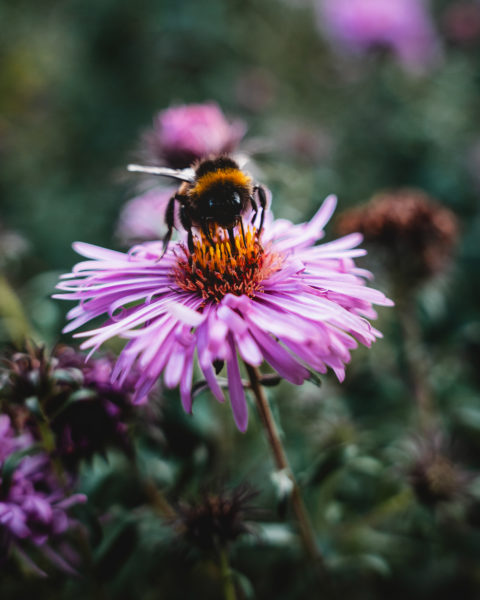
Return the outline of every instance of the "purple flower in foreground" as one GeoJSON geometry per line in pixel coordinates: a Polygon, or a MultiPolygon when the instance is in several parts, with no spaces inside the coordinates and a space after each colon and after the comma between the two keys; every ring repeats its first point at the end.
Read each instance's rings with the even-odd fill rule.
{"type": "Polygon", "coordinates": [[[211,154],[229,153],[234,150],[244,135],[246,128],[244,122],[237,120],[230,123],[216,103],[210,102],[203,104],[195,104],[175,106],[160,112],[155,117],[153,130],[147,133],[145,138],[149,152],[156,161],[175,168],[187,168],[195,161],[211,154]]]}
{"type": "Polygon", "coordinates": [[[111,377],[115,361],[111,355],[100,356],[85,363],[85,356],[66,346],[59,346],[50,354],[45,348],[29,345],[24,352],[17,352],[3,359],[4,366],[0,371],[0,401],[17,429],[30,431],[35,439],[42,439],[41,428],[47,424],[53,434],[52,453],[59,459],[70,474],[76,474],[82,461],[89,460],[97,453],[104,454],[109,446],[117,446],[127,453],[132,451],[128,430],[128,425],[134,413],[131,400],[139,373],[134,368],[120,386],[112,383],[111,377]]]}
{"type": "Polygon", "coordinates": [[[90,461],[95,454],[105,454],[107,449],[112,446],[119,448],[131,456],[132,448],[128,431],[128,424],[133,415],[131,399],[139,374],[134,368],[120,385],[111,382],[115,359],[110,355],[98,357],[85,364],[85,357],[67,346],[58,356],[59,367],[68,368],[77,367],[83,374],[82,388],[78,393],[84,397],[67,405],[64,410],[57,410],[57,414],[51,419],[50,424],[56,438],[56,451],[69,472],[75,473],[83,460],[90,461]]]}
{"type": "Polygon", "coordinates": [[[336,199],[330,195],[309,223],[294,225],[285,220],[273,221],[269,212],[261,240],[249,225],[244,241],[237,230],[233,252],[224,230],[217,231],[213,246],[197,237],[192,255],[183,242],[172,243],[161,260],[162,242],[152,242],[134,247],[126,254],[82,243],[75,243],[75,251],[92,260],[79,263],[58,287],[65,292],[55,297],[80,302],[67,315],[71,321],[64,331],[69,332],[102,315],[109,316],[104,324],[75,336],[88,338],[81,347],[95,349],[112,337],[119,336],[128,340],[117,362],[113,377],[122,382],[136,364],[142,374],[136,386],[135,401],[142,402],[160,375],[168,388],[179,386],[182,403],[187,413],[192,411],[192,381],[195,352],[207,383],[217,399],[223,401],[223,393],[216,378],[214,366],[226,362],[230,398],[236,425],[242,431],[246,431],[248,415],[237,355],[254,367],[265,361],[282,377],[298,385],[311,377],[311,370],[325,373],[329,366],[341,381],[351,352],[359,342],[368,346],[380,335],[365,318],[376,318],[372,304],[391,305],[382,293],[365,286],[364,278],[371,276],[368,272],[355,266],[353,258],[364,255],[365,251],[356,248],[363,236],[352,234],[323,245],[313,245],[325,235],[323,229],[335,209],[336,199]]]}
{"type": "Polygon", "coordinates": [[[77,494],[67,497],[62,487],[53,472],[48,456],[43,452],[22,456],[17,453],[27,453],[34,443],[33,437],[28,433],[15,436],[8,415],[0,415],[0,557],[7,553],[13,543],[22,555],[21,548],[23,542],[29,542],[43,549],[44,554],[62,568],[68,571],[72,571],[68,563],[53,550],[49,544],[63,534],[72,526],[73,522],[68,516],[67,511],[72,505],[87,501],[83,494],[77,494]]]}
{"type": "Polygon", "coordinates": [[[436,38],[424,0],[317,0],[316,5],[319,25],[333,41],[342,47],[354,52],[360,52],[377,47],[386,47],[395,53],[405,67],[415,70],[430,63],[438,50],[436,38]]]}

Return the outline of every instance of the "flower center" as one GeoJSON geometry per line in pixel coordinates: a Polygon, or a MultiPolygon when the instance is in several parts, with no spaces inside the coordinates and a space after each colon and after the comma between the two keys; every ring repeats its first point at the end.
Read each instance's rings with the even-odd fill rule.
{"type": "Polygon", "coordinates": [[[242,231],[237,229],[234,235],[234,245],[233,249],[227,231],[218,227],[210,242],[201,233],[201,238],[194,238],[194,249],[191,254],[186,246],[181,245],[181,255],[177,256],[177,264],[173,274],[177,284],[184,290],[197,293],[207,300],[214,300],[218,303],[227,294],[254,296],[263,290],[262,282],[270,275],[281,268],[282,262],[282,257],[268,249],[264,249],[259,240],[254,227],[248,226],[243,237],[242,231]]]}

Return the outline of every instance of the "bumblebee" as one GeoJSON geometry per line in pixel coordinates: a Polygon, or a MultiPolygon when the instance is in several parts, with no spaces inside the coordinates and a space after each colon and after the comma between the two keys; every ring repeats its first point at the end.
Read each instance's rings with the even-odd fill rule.
{"type": "Polygon", "coordinates": [[[255,220],[259,210],[257,200],[260,205],[261,214],[258,235],[262,232],[266,202],[266,190],[260,185],[254,184],[250,176],[241,169],[237,163],[230,156],[223,155],[201,160],[188,169],[178,170],[160,167],[145,167],[138,165],[129,165],[127,170],[174,178],[182,182],[178,190],[169,201],[165,213],[165,221],[168,229],[163,241],[163,255],[166,251],[172,236],[174,225],[175,203],[179,202],[180,208],[179,216],[181,224],[188,233],[188,249],[193,253],[194,248],[192,228],[199,228],[209,242],[213,244],[212,232],[217,226],[227,230],[232,245],[235,249],[234,236],[234,228],[239,225],[244,239],[243,217],[251,207],[253,213],[251,221],[255,220]]]}

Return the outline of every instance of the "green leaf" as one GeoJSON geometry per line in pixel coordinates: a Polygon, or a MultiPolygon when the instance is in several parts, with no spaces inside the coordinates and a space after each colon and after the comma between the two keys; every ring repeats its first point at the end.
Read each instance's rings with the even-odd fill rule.
{"type": "Polygon", "coordinates": [[[102,580],[109,580],[113,578],[127,561],[134,552],[137,545],[138,539],[137,523],[133,520],[127,517],[116,524],[110,531],[106,533],[102,542],[96,553],[96,562],[95,569],[98,577],[102,580]]]}
{"type": "Polygon", "coordinates": [[[263,543],[275,547],[289,547],[293,545],[297,542],[296,536],[288,525],[279,523],[261,523],[261,531],[260,536],[263,543]]]}
{"type": "Polygon", "coordinates": [[[307,477],[307,482],[310,484],[316,485],[320,484],[328,477],[343,466],[345,463],[346,456],[345,447],[341,445],[337,445],[324,451],[315,462],[309,470],[307,477]]]}
{"type": "Polygon", "coordinates": [[[52,374],[52,378],[55,382],[64,384],[81,386],[83,382],[83,375],[80,369],[71,368],[69,369],[55,369],[52,374]]]}
{"type": "Polygon", "coordinates": [[[246,575],[236,570],[232,569],[231,568],[231,572],[235,583],[240,589],[243,595],[246,600],[255,599],[255,592],[253,586],[251,582],[246,575]]]}
{"type": "Polygon", "coordinates": [[[39,399],[37,396],[30,396],[32,397],[28,397],[25,401],[25,404],[32,414],[33,414],[38,418],[42,420],[44,419],[43,411],[42,410],[39,399]]]}
{"type": "Polygon", "coordinates": [[[310,376],[308,379],[309,381],[318,387],[321,387],[322,385],[322,381],[317,373],[307,368],[310,374],[310,376]]]}
{"type": "Polygon", "coordinates": [[[94,390],[86,388],[81,389],[76,391],[69,395],[65,402],[50,416],[51,421],[52,420],[58,417],[62,413],[70,406],[78,402],[95,400],[98,397],[96,392],[94,390]]]}

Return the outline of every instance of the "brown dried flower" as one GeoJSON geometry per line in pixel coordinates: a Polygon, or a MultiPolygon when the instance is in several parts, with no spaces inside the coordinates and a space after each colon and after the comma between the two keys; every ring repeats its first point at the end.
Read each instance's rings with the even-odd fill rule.
{"type": "Polygon", "coordinates": [[[253,531],[250,521],[256,515],[257,511],[250,502],[259,493],[246,485],[241,485],[231,490],[221,490],[218,494],[206,493],[198,503],[190,503],[182,502],[177,509],[177,519],[172,523],[174,527],[187,542],[204,551],[211,551],[226,547],[231,542],[235,541],[239,536],[253,531]]]}
{"type": "Polygon", "coordinates": [[[373,197],[371,201],[365,205],[344,212],[338,223],[338,229],[341,234],[360,232],[364,235],[366,242],[376,246],[383,254],[387,267],[391,272],[392,276],[411,286],[444,271],[451,258],[458,237],[458,224],[455,215],[448,209],[440,205],[421,190],[405,188],[381,193],[373,197]]]}
{"type": "Polygon", "coordinates": [[[422,504],[433,507],[441,503],[452,501],[468,496],[468,486],[472,478],[464,469],[453,461],[449,455],[447,444],[445,440],[441,435],[437,434],[417,442],[415,446],[414,459],[408,472],[409,480],[415,495],[422,504]]]}

